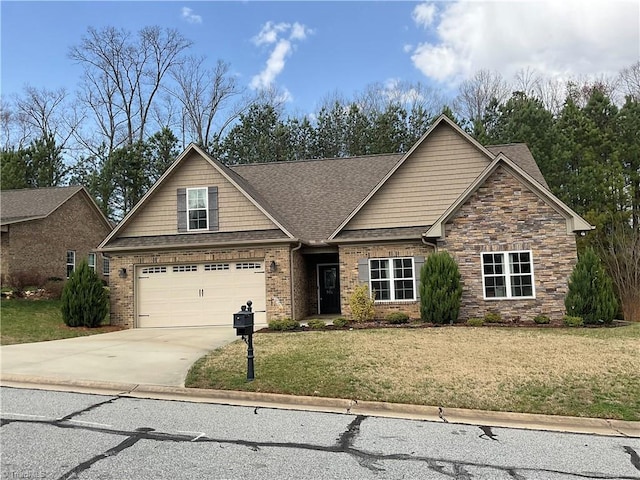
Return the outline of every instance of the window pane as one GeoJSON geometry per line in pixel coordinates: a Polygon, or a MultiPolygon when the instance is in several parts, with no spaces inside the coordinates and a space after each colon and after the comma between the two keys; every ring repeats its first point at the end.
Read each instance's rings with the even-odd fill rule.
{"type": "Polygon", "coordinates": [[[410,300],[414,299],[413,286],[413,280],[397,280],[394,282],[395,296],[395,300],[410,300]]]}
{"type": "Polygon", "coordinates": [[[188,207],[190,209],[195,209],[206,208],[206,189],[193,189],[189,190],[188,207]]]}
{"type": "Polygon", "coordinates": [[[103,275],[107,276],[109,275],[109,271],[110,265],[109,258],[103,257],[103,275]]]}
{"type": "Polygon", "coordinates": [[[375,300],[391,300],[390,291],[390,282],[384,280],[382,281],[371,281],[371,287],[375,300]]]}
{"type": "Polygon", "coordinates": [[[388,279],[389,277],[388,260],[370,260],[370,271],[371,279],[388,279]]]}
{"type": "Polygon", "coordinates": [[[96,261],[96,254],[94,253],[90,253],[88,256],[88,265],[91,269],[95,271],[96,261]]]}

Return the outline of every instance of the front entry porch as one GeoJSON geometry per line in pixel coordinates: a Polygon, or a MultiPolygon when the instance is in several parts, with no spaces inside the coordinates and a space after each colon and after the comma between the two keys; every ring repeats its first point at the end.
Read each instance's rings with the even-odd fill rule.
{"type": "Polygon", "coordinates": [[[316,318],[320,315],[325,316],[339,317],[341,313],[340,294],[340,278],[338,252],[312,253],[302,253],[304,264],[304,276],[305,284],[303,289],[305,293],[305,307],[300,313],[300,319],[316,318]]]}

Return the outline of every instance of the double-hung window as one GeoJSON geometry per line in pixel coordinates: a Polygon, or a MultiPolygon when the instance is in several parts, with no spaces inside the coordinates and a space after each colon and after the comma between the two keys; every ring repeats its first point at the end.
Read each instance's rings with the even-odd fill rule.
{"type": "Polygon", "coordinates": [[[109,258],[105,257],[103,257],[102,260],[102,272],[104,276],[109,276],[110,274],[110,262],[109,258]]]}
{"type": "Polygon", "coordinates": [[[531,251],[505,251],[499,252],[482,253],[482,276],[485,299],[516,298],[534,298],[535,294],[532,255],[531,251]]]}
{"type": "Polygon", "coordinates": [[[90,269],[94,272],[96,272],[96,253],[89,253],[88,256],[88,265],[90,269]]]}
{"type": "Polygon", "coordinates": [[[187,189],[187,207],[188,229],[189,231],[200,230],[208,230],[208,202],[207,187],[203,188],[193,188],[187,189]]]}
{"type": "Polygon", "coordinates": [[[70,251],[67,251],[66,260],[66,274],[67,278],[69,278],[71,274],[75,269],[75,258],[76,252],[72,250],[68,250],[70,251]]]}
{"type": "Polygon", "coordinates": [[[415,287],[415,279],[413,258],[391,258],[369,259],[370,287],[376,301],[393,301],[416,300],[415,287]]]}

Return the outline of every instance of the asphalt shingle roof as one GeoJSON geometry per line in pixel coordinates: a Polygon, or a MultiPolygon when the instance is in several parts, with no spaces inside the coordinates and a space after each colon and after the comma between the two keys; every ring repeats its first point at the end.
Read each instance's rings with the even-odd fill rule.
{"type": "MultiPolygon", "coordinates": [[[[304,241],[325,241],[345,219],[365,198],[394,166],[403,158],[404,154],[383,154],[353,157],[239,165],[230,168],[243,188],[270,211],[296,237],[304,241]]],[[[502,152],[542,185],[548,187],[533,157],[525,144],[509,144],[485,147],[495,156],[502,152]]],[[[344,238],[357,234],[345,233],[344,238]]]]}
{"type": "Polygon", "coordinates": [[[43,218],[49,215],[75,194],[83,188],[80,186],[72,186],[68,187],[57,187],[30,189],[6,190],[0,191],[0,221],[2,225],[39,218],[43,218]]]}

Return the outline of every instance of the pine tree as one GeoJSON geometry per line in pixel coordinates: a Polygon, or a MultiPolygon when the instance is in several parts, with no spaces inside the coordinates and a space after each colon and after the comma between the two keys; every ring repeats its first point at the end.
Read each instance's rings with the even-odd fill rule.
{"type": "Polygon", "coordinates": [[[101,281],[94,271],[89,267],[86,261],[82,261],[78,266],[71,274],[63,289],[61,300],[62,305],[61,307],[63,319],[66,325],[73,327],[81,326],[92,327],[96,327],[100,325],[108,311],[108,297],[101,281]]]}
{"type": "Polygon", "coordinates": [[[461,303],[462,288],[459,270],[457,264],[448,252],[438,252],[430,255],[426,260],[420,272],[420,285],[421,317],[423,321],[440,324],[457,322],[461,303]]]}
{"type": "Polygon", "coordinates": [[[593,249],[587,247],[580,257],[569,279],[568,291],[565,301],[567,315],[582,318],[585,324],[610,324],[617,313],[617,302],[611,280],[593,249]]]}

